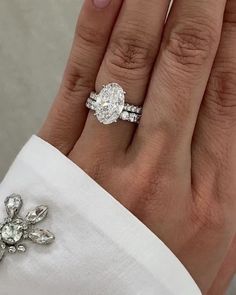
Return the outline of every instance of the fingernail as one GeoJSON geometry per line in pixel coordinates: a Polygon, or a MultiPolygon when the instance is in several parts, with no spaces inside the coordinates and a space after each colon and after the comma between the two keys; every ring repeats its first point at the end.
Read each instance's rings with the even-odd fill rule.
{"type": "Polygon", "coordinates": [[[95,7],[100,8],[106,8],[104,7],[108,6],[108,4],[112,1],[110,0],[93,0],[93,2],[95,6],[95,7]]]}

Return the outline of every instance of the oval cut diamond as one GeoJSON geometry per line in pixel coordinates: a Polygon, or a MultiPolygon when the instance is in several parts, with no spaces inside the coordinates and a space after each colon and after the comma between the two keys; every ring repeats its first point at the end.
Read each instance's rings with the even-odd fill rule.
{"type": "Polygon", "coordinates": [[[96,105],[96,109],[95,113],[99,121],[104,124],[110,124],[117,121],[119,119],[120,115],[121,114],[124,107],[125,101],[125,93],[122,88],[122,87],[115,83],[111,83],[107,85],[106,85],[97,96],[96,105]]]}
{"type": "Polygon", "coordinates": [[[2,240],[6,243],[12,245],[20,241],[23,235],[23,228],[21,224],[11,223],[7,223],[2,229],[2,234],[1,232],[2,240]]]}

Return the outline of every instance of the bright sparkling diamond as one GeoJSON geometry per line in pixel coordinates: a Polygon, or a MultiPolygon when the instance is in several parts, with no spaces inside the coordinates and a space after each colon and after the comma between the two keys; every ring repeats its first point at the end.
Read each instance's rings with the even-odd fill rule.
{"type": "Polygon", "coordinates": [[[11,253],[15,253],[17,249],[16,248],[15,246],[11,246],[8,248],[8,252],[11,253]]]}
{"type": "Polygon", "coordinates": [[[125,99],[125,94],[122,88],[122,87],[115,83],[111,83],[111,84],[106,85],[97,96],[96,107],[96,111],[95,113],[99,121],[104,124],[110,124],[117,121],[124,107],[125,99]]]}
{"type": "Polygon", "coordinates": [[[9,223],[3,226],[1,234],[2,238],[2,240],[6,243],[12,245],[16,243],[21,240],[21,239],[23,235],[23,230],[22,225],[19,224],[9,223]]]}
{"type": "Polygon", "coordinates": [[[123,120],[128,120],[129,118],[129,113],[127,111],[123,111],[121,114],[122,121],[123,120]]]}

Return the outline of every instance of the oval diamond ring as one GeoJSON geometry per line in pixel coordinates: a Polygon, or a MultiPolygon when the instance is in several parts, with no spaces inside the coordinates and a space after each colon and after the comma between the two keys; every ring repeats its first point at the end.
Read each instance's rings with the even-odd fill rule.
{"type": "Polygon", "coordinates": [[[95,115],[99,121],[104,124],[110,124],[118,121],[118,119],[135,123],[139,123],[142,113],[142,107],[129,104],[125,102],[125,95],[126,93],[120,85],[116,83],[110,83],[103,86],[102,90],[98,94],[94,92],[90,92],[90,96],[87,100],[86,104],[87,108],[91,109],[91,110],[95,111],[95,115]]]}

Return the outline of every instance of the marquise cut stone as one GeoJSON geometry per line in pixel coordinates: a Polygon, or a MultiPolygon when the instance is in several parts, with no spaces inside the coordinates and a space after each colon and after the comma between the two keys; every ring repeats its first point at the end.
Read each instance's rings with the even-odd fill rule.
{"type": "Polygon", "coordinates": [[[48,207],[42,205],[37,207],[33,210],[28,213],[26,217],[26,221],[30,223],[30,224],[34,224],[39,222],[43,220],[46,216],[48,212],[48,207]]]}
{"type": "Polygon", "coordinates": [[[49,244],[53,242],[55,238],[53,234],[50,231],[46,230],[34,228],[29,234],[29,238],[34,242],[38,244],[49,244]]]}
{"type": "Polygon", "coordinates": [[[95,113],[99,121],[104,124],[110,124],[117,121],[124,107],[125,101],[125,94],[122,88],[122,87],[115,83],[111,83],[107,85],[106,85],[97,96],[95,113]]]}

